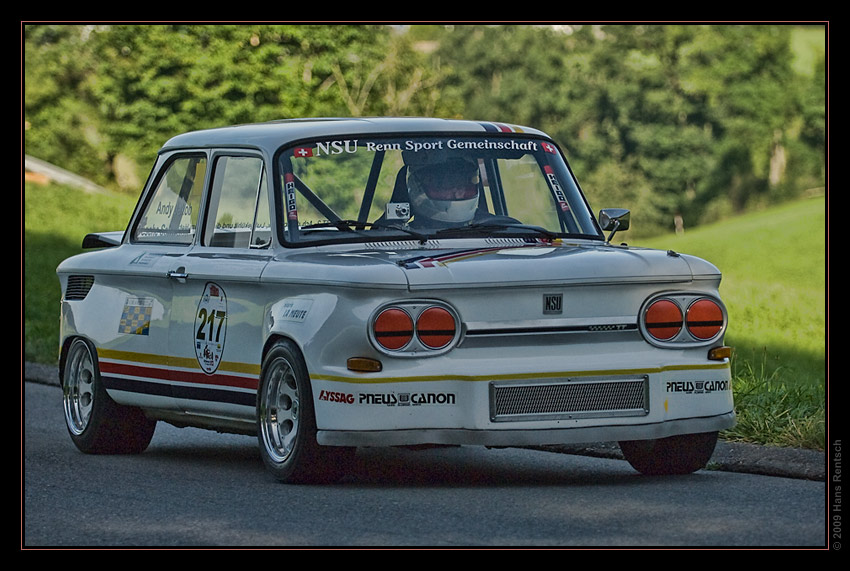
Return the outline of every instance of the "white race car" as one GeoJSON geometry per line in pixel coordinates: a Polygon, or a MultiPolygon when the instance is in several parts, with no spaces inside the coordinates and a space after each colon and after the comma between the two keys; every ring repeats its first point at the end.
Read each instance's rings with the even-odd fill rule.
{"type": "Polygon", "coordinates": [[[720,431],[735,424],[728,348],[722,344],[728,316],[718,293],[721,273],[706,261],[671,251],[641,249],[610,243],[614,232],[629,228],[628,210],[606,209],[595,219],[561,151],[549,136],[530,128],[460,120],[377,118],[292,120],[191,132],[173,138],[163,146],[126,231],[86,235],[83,245],[97,249],[65,260],[57,270],[61,285],[61,366],[65,415],[72,440],[85,453],[139,453],[149,445],[157,421],[257,435],[264,462],[277,478],[288,482],[332,481],[344,473],[357,446],[444,445],[516,446],[618,441],[628,461],[647,474],[689,473],[706,466],[720,431]]]}

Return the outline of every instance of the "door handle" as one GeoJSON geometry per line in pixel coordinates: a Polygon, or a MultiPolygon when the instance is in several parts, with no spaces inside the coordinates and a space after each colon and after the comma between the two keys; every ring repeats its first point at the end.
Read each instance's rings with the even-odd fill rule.
{"type": "Polygon", "coordinates": [[[181,283],[185,283],[185,281],[188,277],[184,267],[181,267],[175,270],[171,270],[166,273],[167,278],[175,279],[181,283]]]}

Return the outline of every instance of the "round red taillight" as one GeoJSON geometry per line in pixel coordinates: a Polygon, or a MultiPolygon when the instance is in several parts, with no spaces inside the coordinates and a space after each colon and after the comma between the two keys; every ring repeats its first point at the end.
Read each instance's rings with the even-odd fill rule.
{"type": "Polygon", "coordinates": [[[374,336],[376,341],[383,347],[389,350],[397,350],[402,348],[408,344],[413,337],[414,331],[413,321],[406,311],[396,308],[388,308],[380,313],[377,317],[374,324],[374,336]]]}
{"type": "Polygon", "coordinates": [[[683,324],[683,317],[680,308],[670,300],[663,299],[654,302],[646,309],[644,321],[646,330],[653,338],[662,341],[666,341],[672,339],[681,331],[683,324]]]}
{"type": "Polygon", "coordinates": [[[422,312],[417,321],[417,334],[420,342],[425,346],[431,349],[440,349],[448,345],[454,339],[456,332],[456,323],[452,314],[444,308],[438,307],[430,307],[422,312]]]}
{"type": "Polygon", "coordinates": [[[718,304],[711,300],[707,299],[700,299],[692,304],[687,311],[686,320],[688,331],[696,338],[702,340],[710,339],[719,334],[723,327],[724,323],[723,311],[718,304]]]}

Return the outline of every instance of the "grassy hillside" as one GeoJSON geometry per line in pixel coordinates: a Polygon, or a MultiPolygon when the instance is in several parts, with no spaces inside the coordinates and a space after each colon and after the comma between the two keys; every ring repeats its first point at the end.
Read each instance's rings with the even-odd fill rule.
{"type": "Polygon", "coordinates": [[[55,363],[58,357],[58,329],[60,290],[55,270],[62,260],[83,251],[81,245],[83,237],[90,232],[125,229],[138,198],[119,194],[105,195],[89,194],[79,190],[54,185],[46,186],[28,184],[25,188],[24,203],[24,254],[23,265],[24,309],[24,358],[28,361],[55,363]]]}
{"type": "MultiPolygon", "coordinates": [[[[738,426],[724,435],[727,439],[823,449],[825,417],[826,287],[825,200],[817,197],[691,231],[679,236],[672,235],[632,244],[680,251],[706,258],[723,270],[724,279],[720,290],[731,314],[727,342],[736,349],[733,367],[738,426]]],[[[24,297],[24,358],[29,361],[52,363],[57,359],[59,286],[54,270],[62,259],[82,251],[79,244],[88,232],[124,229],[137,199],[122,195],[93,195],[61,187],[27,186],[25,190],[24,297]]]]}

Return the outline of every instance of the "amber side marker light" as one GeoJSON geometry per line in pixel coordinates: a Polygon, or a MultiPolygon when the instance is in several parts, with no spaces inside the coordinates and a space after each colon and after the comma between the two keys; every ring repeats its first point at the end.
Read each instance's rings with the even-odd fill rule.
{"type": "Polygon", "coordinates": [[[721,346],[710,349],[708,353],[708,359],[713,360],[721,360],[731,358],[733,351],[732,347],[724,346],[721,346]]]}
{"type": "Polygon", "coordinates": [[[382,369],[382,363],[375,359],[363,357],[352,357],[347,360],[347,368],[352,371],[357,372],[380,372],[382,369]]]}

